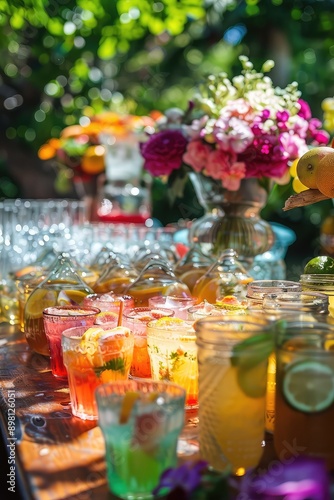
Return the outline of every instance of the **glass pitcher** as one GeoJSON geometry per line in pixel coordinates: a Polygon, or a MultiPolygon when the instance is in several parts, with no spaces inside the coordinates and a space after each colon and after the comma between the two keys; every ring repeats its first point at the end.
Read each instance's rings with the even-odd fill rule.
{"type": "Polygon", "coordinates": [[[41,281],[30,294],[25,304],[24,311],[24,329],[25,337],[31,349],[36,352],[49,357],[49,349],[45,333],[43,321],[43,310],[48,307],[59,305],[80,305],[86,295],[94,292],[81,278],[67,254],[61,253],[57,259],[56,263],[52,269],[42,282],[41,281]]]}

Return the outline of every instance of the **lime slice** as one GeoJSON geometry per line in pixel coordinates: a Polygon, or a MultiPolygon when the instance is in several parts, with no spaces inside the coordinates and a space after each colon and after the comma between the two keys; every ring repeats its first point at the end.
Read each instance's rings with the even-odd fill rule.
{"type": "Polygon", "coordinates": [[[243,392],[249,397],[254,398],[260,398],[266,395],[267,379],[267,361],[263,361],[250,368],[243,368],[239,367],[237,370],[237,377],[238,383],[243,392]]]}
{"type": "Polygon", "coordinates": [[[304,274],[334,274],[334,258],[327,256],[317,256],[308,261],[304,268],[304,274]]]}
{"type": "Polygon", "coordinates": [[[286,369],[282,387],[284,396],[289,404],[294,408],[303,412],[308,413],[319,412],[324,410],[330,406],[334,401],[334,372],[328,365],[315,361],[303,361],[290,364],[286,369]]]}
{"type": "Polygon", "coordinates": [[[274,347],[274,339],[270,332],[268,332],[256,335],[248,338],[237,344],[233,348],[231,358],[231,365],[245,369],[249,369],[257,365],[268,358],[274,347]]]}

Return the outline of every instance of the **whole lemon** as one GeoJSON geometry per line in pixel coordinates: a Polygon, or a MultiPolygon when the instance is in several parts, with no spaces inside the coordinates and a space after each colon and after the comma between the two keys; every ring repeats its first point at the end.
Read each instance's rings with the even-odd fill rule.
{"type": "Polygon", "coordinates": [[[317,188],[321,193],[330,198],[334,198],[334,150],[333,148],[331,154],[326,154],[320,161],[317,167],[315,174],[315,179],[317,188]]]}
{"type": "Polygon", "coordinates": [[[304,274],[334,274],[334,259],[328,256],[317,256],[308,261],[304,268],[304,274]]]}
{"type": "Polygon", "coordinates": [[[298,161],[296,169],[298,178],[303,185],[311,189],[319,189],[316,182],[316,173],[318,166],[320,162],[325,156],[329,154],[333,154],[334,149],[330,147],[321,146],[323,147],[315,147],[310,150],[303,155],[298,161]]]}

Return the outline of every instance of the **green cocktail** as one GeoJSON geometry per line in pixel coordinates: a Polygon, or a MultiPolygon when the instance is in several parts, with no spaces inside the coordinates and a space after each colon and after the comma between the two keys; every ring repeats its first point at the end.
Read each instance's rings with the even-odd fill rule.
{"type": "Polygon", "coordinates": [[[99,423],[104,436],[106,451],[107,474],[110,491],[119,497],[125,499],[153,499],[152,490],[157,486],[161,474],[165,469],[176,466],[177,456],[176,450],[178,438],[184,424],[184,414],[185,390],[177,385],[167,382],[140,381],[130,380],[105,384],[97,388],[96,395],[99,423]]]}

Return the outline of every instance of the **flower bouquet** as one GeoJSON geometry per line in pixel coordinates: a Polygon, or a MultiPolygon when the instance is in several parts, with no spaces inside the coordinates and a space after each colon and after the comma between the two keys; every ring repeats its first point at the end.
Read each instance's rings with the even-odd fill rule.
{"type": "Polygon", "coordinates": [[[52,164],[56,171],[56,179],[55,186],[58,191],[62,193],[68,192],[74,183],[76,187],[81,186],[81,191],[84,195],[83,186],[96,181],[97,177],[104,173],[106,168],[106,137],[110,143],[122,142],[132,137],[139,141],[139,134],[145,131],[151,131],[155,125],[154,115],[150,116],[139,116],[128,114],[121,115],[114,112],[106,111],[89,118],[85,116],[80,120],[83,124],[69,126],[63,129],[59,138],[52,138],[39,148],[38,155],[41,160],[53,160],[52,164]]]}
{"type": "Polygon", "coordinates": [[[274,66],[273,61],[266,61],[263,65],[261,72],[257,72],[247,57],[241,55],[242,73],[230,79],[225,72],[217,76],[211,75],[198,89],[186,112],[176,109],[168,110],[154,133],[148,136],[147,141],[141,144],[141,152],[144,159],[144,167],[153,177],[162,176],[166,179],[172,203],[182,198],[188,176],[193,183],[199,201],[208,214],[214,210],[219,218],[203,219],[201,230],[192,236],[198,241],[205,240],[209,243],[203,250],[218,253],[221,249],[232,247],[241,255],[253,257],[268,250],[273,242],[273,234],[259,216],[259,212],[266,203],[268,193],[274,183],[285,184],[290,181],[289,169],[291,162],[304,154],[310,146],[328,144],[329,134],[321,129],[321,121],[312,117],[308,104],[302,98],[296,82],[292,82],[283,89],[274,85],[270,77],[265,74],[274,66]],[[245,209],[238,209],[242,203],[245,209]],[[254,246],[254,240],[260,243],[254,246]],[[254,208],[249,212],[249,206],[254,208]]]}

